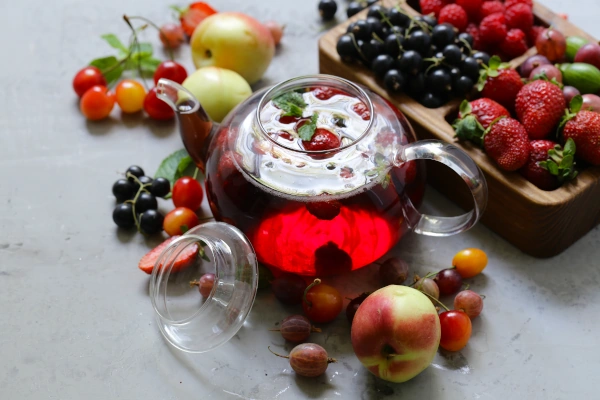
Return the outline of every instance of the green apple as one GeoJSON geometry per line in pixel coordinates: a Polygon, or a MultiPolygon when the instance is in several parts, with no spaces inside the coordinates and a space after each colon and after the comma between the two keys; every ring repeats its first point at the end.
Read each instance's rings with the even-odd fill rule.
{"type": "Polygon", "coordinates": [[[228,113],[237,105],[249,97],[252,93],[252,89],[246,80],[236,72],[222,68],[212,67],[207,67],[199,69],[187,77],[182,86],[189,90],[197,99],[212,120],[216,122],[221,122],[228,113]]]}
{"type": "Polygon", "coordinates": [[[419,291],[406,286],[390,285],[376,291],[367,297],[359,307],[354,317],[351,330],[351,340],[355,354],[363,365],[372,373],[382,379],[393,382],[404,382],[413,378],[429,366],[438,349],[441,333],[439,317],[435,308],[429,298],[419,291]]]}
{"type": "Polygon", "coordinates": [[[275,47],[273,38],[269,30],[262,24],[253,18],[244,14],[235,12],[225,12],[212,15],[205,19],[196,27],[190,41],[193,61],[197,68],[215,66],[232,70],[238,73],[251,84],[259,80],[268,68],[274,54],[275,47]]]}

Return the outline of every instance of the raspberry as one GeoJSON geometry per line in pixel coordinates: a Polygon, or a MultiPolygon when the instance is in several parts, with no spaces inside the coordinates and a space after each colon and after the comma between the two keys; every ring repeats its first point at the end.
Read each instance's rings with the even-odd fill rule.
{"type": "Polygon", "coordinates": [[[533,0],[506,0],[504,5],[506,9],[507,9],[516,4],[525,4],[529,6],[529,7],[533,7],[533,0]]]}
{"type": "Polygon", "coordinates": [[[496,13],[504,13],[505,9],[504,5],[499,1],[487,1],[482,4],[482,5],[479,12],[479,16],[480,20],[481,20],[487,16],[496,13]]]}
{"type": "Polygon", "coordinates": [[[440,12],[438,20],[438,24],[447,23],[452,25],[456,28],[461,32],[465,30],[468,24],[468,16],[465,10],[461,6],[454,4],[450,4],[445,6],[444,6],[440,12]]]}
{"type": "Polygon", "coordinates": [[[534,46],[538,36],[546,29],[542,26],[533,26],[527,31],[527,35],[528,41],[529,46],[534,46]]]}
{"type": "Polygon", "coordinates": [[[482,45],[481,41],[480,34],[478,27],[475,23],[471,23],[466,27],[466,32],[470,34],[473,38],[473,48],[478,50],[482,50],[482,45]]]}
{"type": "Polygon", "coordinates": [[[479,14],[479,9],[480,9],[483,2],[483,0],[456,0],[456,4],[460,6],[466,11],[468,15],[470,20],[473,20],[477,18],[479,14]]]}
{"type": "Polygon", "coordinates": [[[503,42],[507,33],[507,28],[505,22],[505,18],[503,14],[499,13],[495,13],[488,16],[484,18],[481,22],[479,27],[481,39],[484,44],[489,45],[498,44],[503,42]]]}
{"type": "Polygon", "coordinates": [[[509,29],[520,29],[525,32],[529,30],[533,26],[533,22],[534,18],[533,13],[530,7],[525,4],[520,3],[506,9],[505,15],[506,23],[509,29]]]}
{"type": "Polygon", "coordinates": [[[442,8],[448,3],[447,0],[419,0],[422,15],[434,14],[437,18],[442,8]]]}
{"type": "Polygon", "coordinates": [[[511,29],[507,34],[505,39],[500,47],[503,53],[510,58],[515,58],[521,55],[527,51],[528,47],[526,40],[526,35],[522,30],[518,29],[511,29]]]}

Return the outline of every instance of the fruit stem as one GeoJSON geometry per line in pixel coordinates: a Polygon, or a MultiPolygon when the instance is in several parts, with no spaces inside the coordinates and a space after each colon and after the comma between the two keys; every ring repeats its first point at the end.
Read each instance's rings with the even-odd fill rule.
{"type": "Polygon", "coordinates": [[[140,16],[132,16],[127,18],[130,20],[138,19],[143,21],[158,30],[159,34],[166,44],[167,49],[169,54],[170,60],[174,61],[173,49],[170,45],[170,44],[166,36],[162,30],[155,23],[148,19],[144,17],[140,16]]]}
{"type": "Polygon", "coordinates": [[[197,176],[199,171],[200,170],[196,167],[194,171],[193,178],[195,180],[197,180],[197,176]]]}
{"type": "Polygon", "coordinates": [[[323,331],[320,329],[321,328],[315,327],[311,325],[311,332],[321,333],[323,331]]]}
{"type": "MultiPolygon", "coordinates": [[[[132,31],[133,38],[133,42],[130,46],[130,55],[133,49],[137,47],[138,52],[140,51],[140,47],[139,42],[137,36],[136,30],[131,23],[127,15],[123,15],[123,18],[132,31]]],[[[137,65],[138,69],[138,73],[143,82],[145,87],[148,92],[149,88],[143,75],[141,68],[141,57],[138,57],[137,65]]]]}
{"type": "Polygon", "coordinates": [[[422,293],[440,305],[447,311],[450,311],[450,309],[439,300],[425,292],[420,292],[422,293]]]}
{"type": "Polygon", "coordinates": [[[194,281],[190,281],[190,287],[196,286],[200,286],[200,282],[196,280],[192,280],[194,281]]]}
{"type": "Polygon", "coordinates": [[[329,357],[327,361],[329,363],[337,363],[337,360],[335,358],[329,357]]]}
{"type": "MultiPolygon", "coordinates": [[[[289,359],[289,356],[279,355],[281,354],[276,353],[270,349],[270,346],[268,346],[268,350],[273,354],[279,357],[289,359]]],[[[328,361],[329,363],[329,360],[328,361]]]]}
{"type": "Polygon", "coordinates": [[[312,307],[312,303],[306,299],[306,296],[309,290],[313,287],[321,283],[321,279],[317,278],[305,289],[303,296],[303,301],[307,304],[309,308],[312,307]]]}
{"type": "Polygon", "coordinates": [[[417,283],[421,282],[422,285],[422,280],[427,279],[425,278],[430,278],[433,276],[437,275],[439,272],[440,271],[432,273],[428,273],[423,277],[421,278],[417,276],[415,277],[419,278],[413,282],[409,287],[414,287],[417,283]]]}
{"type": "Polygon", "coordinates": [[[134,175],[127,171],[126,176],[128,178],[132,178],[138,183],[139,187],[138,191],[135,196],[132,200],[128,200],[132,205],[132,210],[134,221],[136,225],[138,232],[143,233],[141,229],[139,219],[138,221],[137,215],[135,209],[135,205],[140,194],[144,191],[146,186],[150,186],[152,184],[142,184],[142,182],[134,175]]]}

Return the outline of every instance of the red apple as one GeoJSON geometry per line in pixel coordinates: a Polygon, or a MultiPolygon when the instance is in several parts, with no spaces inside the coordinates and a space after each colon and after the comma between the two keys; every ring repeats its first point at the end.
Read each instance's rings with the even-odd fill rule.
{"type": "Polygon", "coordinates": [[[406,286],[391,285],[376,291],[365,299],[355,314],[351,330],[351,340],[355,354],[366,368],[378,377],[391,382],[404,382],[413,378],[429,366],[438,348],[441,334],[439,317],[435,308],[429,298],[419,291],[406,286]]]}
{"type": "Polygon", "coordinates": [[[275,47],[273,37],[268,28],[250,16],[236,12],[225,12],[212,15],[204,19],[195,29],[190,41],[193,61],[197,68],[214,66],[235,71],[251,84],[259,80],[268,68],[274,54],[275,47]]]}

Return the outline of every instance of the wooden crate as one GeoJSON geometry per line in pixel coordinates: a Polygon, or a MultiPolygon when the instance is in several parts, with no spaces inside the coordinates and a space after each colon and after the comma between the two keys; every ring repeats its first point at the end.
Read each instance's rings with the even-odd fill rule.
{"type": "MultiPolygon", "coordinates": [[[[335,27],[321,37],[319,44],[320,73],[336,75],[364,85],[395,104],[409,119],[419,139],[438,139],[448,142],[453,142],[467,152],[481,168],[488,182],[489,198],[487,209],[482,218],[483,223],[521,250],[536,257],[551,257],[563,251],[600,222],[600,167],[586,167],[574,181],[551,192],[540,190],[517,173],[508,173],[500,170],[490,158],[480,149],[467,142],[459,142],[454,139],[454,132],[449,122],[456,115],[460,100],[455,100],[438,109],[427,109],[405,94],[389,94],[368,69],[356,63],[346,64],[342,62],[335,49],[338,38],[344,33],[351,22],[366,18],[366,10],[335,27]]],[[[428,181],[437,189],[464,209],[472,209],[471,193],[461,187],[462,183],[450,169],[438,163],[432,162],[428,164],[428,181]]],[[[533,10],[538,23],[554,26],[566,36],[577,35],[596,41],[594,38],[569,22],[561,18],[545,7],[536,3],[533,10]]],[[[382,4],[388,7],[399,3],[409,14],[418,15],[417,11],[404,1],[382,0],[382,4]]],[[[511,61],[512,66],[517,66],[536,51],[533,47],[523,56],[511,61]]]]}

